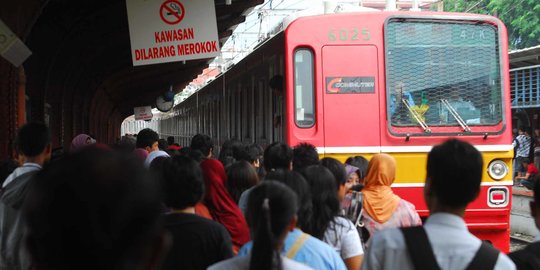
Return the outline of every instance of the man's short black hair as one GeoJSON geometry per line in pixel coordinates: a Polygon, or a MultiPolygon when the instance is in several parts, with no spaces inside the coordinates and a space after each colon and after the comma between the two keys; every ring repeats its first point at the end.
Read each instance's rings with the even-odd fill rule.
{"type": "Polygon", "coordinates": [[[156,132],[149,128],[145,128],[138,133],[136,137],[136,147],[139,148],[152,147],[153,144],[159,140],[159,136],[156,132]]]}
{"type": "Polygon", "coordinates": [[[175,140],[173,136],[169,136],[168,135],[167,140],[168,145],[172,145],[174,144],[174,140],[175,140]]]}
{"type": "Polygon", "coordinates": [[[320,160],[321,165],[325,167],[333,174],[336,181],[336,187],[339,189],[340,186],[343,185],[347,182],[348,176],[345,167],[341,162],[334,158],[328,157],[324,158],[320,160]]]}
{"type": "Polygon", "coordinates": [[[299,171],[311,165],[319,165],[319,156],[316,148],[314,145],[307,143],[300,143],[294,147],[293,152],[293,170],[299,171]]]}
{"type": "Polygon", "coordinates": [[[518,130],[524,132],[528,133],[526,134],[531,134],[531,128],[527,126],[520,126],[518,130]]]}
{"type": "Polygon", "coordinates": [[[235,139],[230,139],[225,141],[222,145],[218,156],[218,160],[221,161],[225,168],[229,166],[233,163],[238,160],[238,156],[241,155],[243,144],[239,141],[235,139]]]}
{"type": "Polygon", "coordinates": [[[158,142],[158,146],[159,150],[164,151],[168,148],[168,144],[166,140],[164,139],[159,139],[158,142]]]}
{"type": "Polygon", "coordinates": [[[94,148],[88,148],[48,164],[36,175],[23,209],[23,215],[26,221],[28,232],[26,243],[34,265],[38,269],[137,269],[148,257],[148,249],[159,240],[163,228],[160,222],[161,207],[157,188],[154,181],[140,164],[133,158],[94,148]]]}
{"type": "Polygon", "coordinates": [[[481,153],[473,146],[466,142],[454,139],[450,139],[442,144],[435,146],[428,155],[427,166],[427,176],[430,180],[432,194],[437,198],[441,205],[453,208],[458,208],[465,207],[477,197],[479,193],[482,176],[483,159],[481,153]]]}
{"type": "Polygon", "coordinates": [[[39,123],[28,123],[19,129],[15,142],[16,148],[19,153],[29,157],[34,157],[38,155],[44,151],[51,141],[49,130],[45,124],[39,123]]]}
{"type": "Polygon", "coordinates": [[[161,172],[156,172],[159,180],[164,203],[168,207],[176,209],[183,209],[194,206],[200,201],[204,193],[204,185],[202,172],[198,162],[186,156],[174,156],[163,161],[161,168],[161,172]]]}
{"type": "Polygon", "coordinates": [[[262,152],[260,147],[256,144],[252,144],[248,145],[244,145],[238,152],[238,160],[244,160],[250,163],[253,163],[258,160],[262,157],[262,152]]]}
{"type": "Polygon", "coordinates": [[[283,76],[279,75],[274,75],[269,81],[269,85],[271,89],[276,90],[283,90],[284,88],[284,80],[283,76]]]}
{"type": "Polygon", "coordinates": [[[288,145],[279,142],[275,142],[270,145],[265,149],[263,157],[264,167],[269,173],[273,169],[284,169],[289,170],[291,161],[292,161],[293,153],[292,149],[288,145]]]}
{"type": "Polygon", "coordinates": [[[207,135],[203,134],[197,134],[192,138],[190,147],[194,150],[198,150],[202,152],[205,156],[208,156],[213,148],[214,148],[214,143],[211,137],[207,135]]]}

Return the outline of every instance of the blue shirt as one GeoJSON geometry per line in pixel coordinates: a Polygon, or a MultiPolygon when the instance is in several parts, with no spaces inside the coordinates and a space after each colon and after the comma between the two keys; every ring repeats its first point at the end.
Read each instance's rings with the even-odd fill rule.
{"type": "Polygon", "coordinates": [[[254,187],[252,187],[248,189],[241,193],[241,195],[239,199],[238,205],[241,211],[245,214],[247,209],[247,203],[249,196],[249,195],[251,191],[254,187]]]}
{"type": "MultiPolygon", "coordinates": [[[[327,270],[345,270],[347,269],[343,261],[337,252],[327,244],[316,238],[311,236],[310,235],[298,251],[293,260],[304,264],[314,269],[327,270]]],[[[300,237],[303,232],[297,228],[290,232],[289,232],[285,240],[284,247],[282,254],[286,255],[290,248],[291,249],[298,237],[300,237]]],[[[252,248],[252,242],[250,241],[243,246],[239,251],[238,256],[243,256],[248,255],[252,248]]]]}

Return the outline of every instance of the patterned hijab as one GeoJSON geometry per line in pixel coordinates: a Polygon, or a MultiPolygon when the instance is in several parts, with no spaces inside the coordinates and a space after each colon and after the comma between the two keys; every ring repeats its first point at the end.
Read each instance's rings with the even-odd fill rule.
{"type": "Polygon", "coordinates": [[[75,152],[87,146],[95,143],[95,142],[89,135],[85,134],[79,134],[73,139],[70,148],[70,152],[75,152]]]}
{"type": "Polygon", "coordinates": [[[371,218],[380,223],[384,223],[389,220],[399,204],[400,197],[394,194],[391,188],[391,185],[395,179],[396,171],[396,162],[394,158],[387,154],[375,154],[369,163],[367,175],[365,179],[365,185],[362,191],[364,198],[364,209],[371,218]]]}

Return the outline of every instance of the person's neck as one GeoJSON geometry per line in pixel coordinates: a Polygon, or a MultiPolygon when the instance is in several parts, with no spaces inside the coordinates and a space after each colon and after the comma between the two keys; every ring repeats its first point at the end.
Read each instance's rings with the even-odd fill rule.
{"type": "Polygon", "coordinates": [[[197,213],[195,212],[195,208],[193,205],[192,207],[188,207],[181,209],[179,209],[171,208],[171,213],[180,213],[193,214],[197,213]]]}
{"type": "Polygon", "coordinates": [[[437,206],[432,209],[430,209],[430,215],[436,214],[437,213],[441,213],[452,214],[460,217],[463,218],[465,213],[465,208],[453,208],[441,206],[437,206]]]}
{"type": "Polygon", "coordinates": [[[46,159],[44,155],[37,155],[39,156],[29,157],[25,156],[23,160],[25,161],[22,163],[33,163],[37,164],[41,166],[45,163],[46,159]]]}

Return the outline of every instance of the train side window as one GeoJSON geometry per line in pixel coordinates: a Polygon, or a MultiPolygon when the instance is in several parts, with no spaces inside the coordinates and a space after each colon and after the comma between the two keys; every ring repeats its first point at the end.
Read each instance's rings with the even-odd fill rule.
{"type": "Polygon", "coordinates": [[[305,48],[300,48],[295,51],[294,56],[294,97],[295,111],[294,113],[296,125],[301,128],[310,128],[315,124],[314,95],[314,56],[312,50],[305,48]]]}

